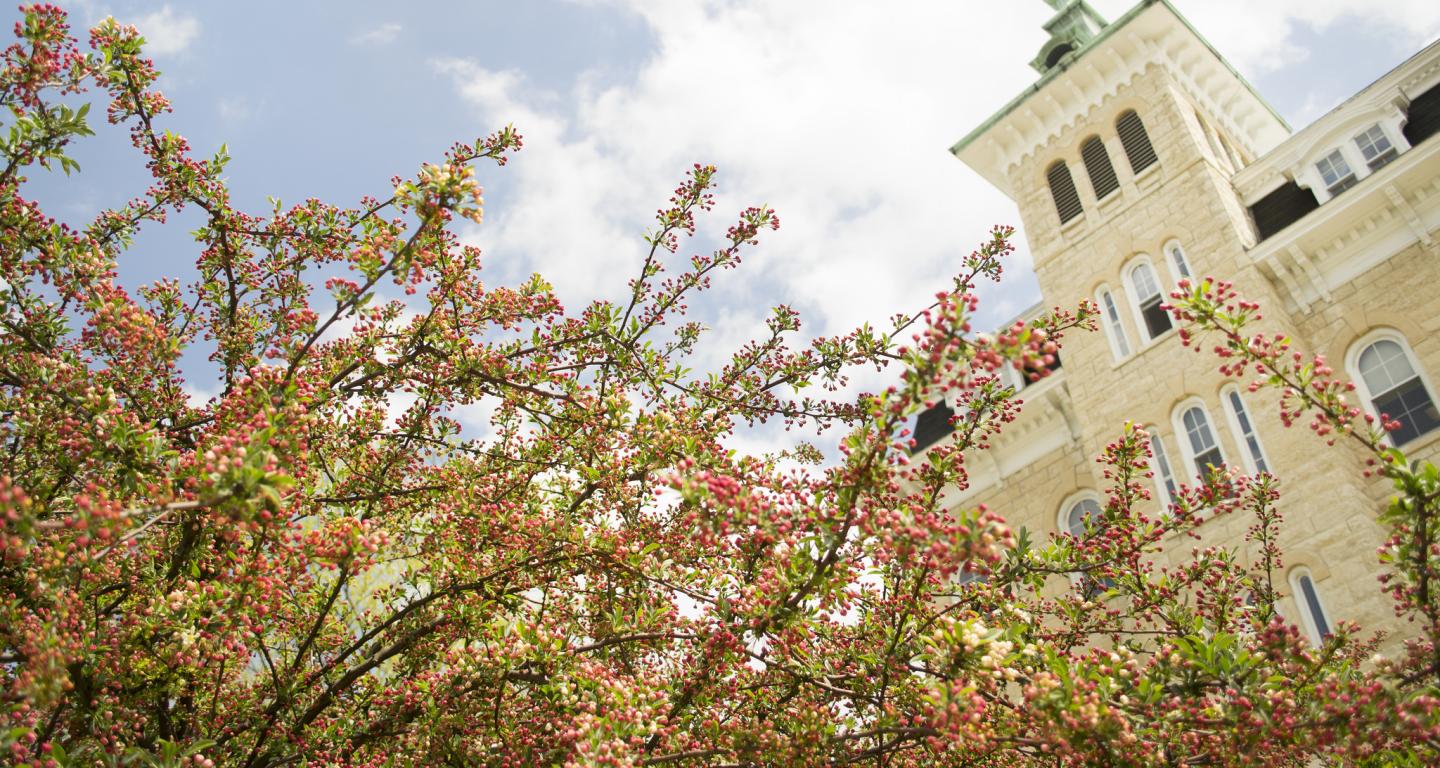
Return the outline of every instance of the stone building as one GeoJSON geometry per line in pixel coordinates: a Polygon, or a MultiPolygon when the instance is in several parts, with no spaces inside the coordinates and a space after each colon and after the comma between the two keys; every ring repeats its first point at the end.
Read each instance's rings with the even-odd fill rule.
{"type": "MultiPolygon", "coordinates": [[[[1032,63],[1041,78],[952,148],[954,154],[1017,203],[1044,299],[1030,314],[1091,299],[1101,308],[1102,332],[1069,335],[1060,369],[1032,384],[1020,382],[1023,414],[987,451],[971,458],[969,487],[951,494],[955,506],[985,503],[1035,533],[1066,530],[1099,509],[1105,487],[1095,458],[1129,420],[1145,425],[1153,436],[1156,512],[1174,484],[1193,480],[1207,463],[1270,471],[1281,478],[1285,564],[1281,610],[1317,639],[1340,619],[1383,630],[1395,622],[1376,580],[1382,531],[1374,518],[1388,497],[1388,484],[1362,478],[1362,456],[1348,448],[1329,449],[1306,428],[1285,429],[1277,419],[1278,395],[1218,375],[1216,357],[1184,348],[1160,303],[1181,277],[1216,276],[1263,305],[1266,316],[1256,329],[1289,334],[1298,350],[1322,353],[1358,385],[1364,408],[1397,416],[1406,426],[1391,437],[1412,458],[1433,459],[1440,450],[1440,413],[1436,407],[1440,366],[1440,44],[1431,45],[1309,126],[1295,132],[1167,0],[1145,0],[1110,24],[1082,0],[1046,0],[1057,12],[1045,26],[1051,37],[1032,63]]],[[[1243,549],[1249,519],[1235,516],[1206,522],[1199,532],[1205,541],[1243,549]]],[[[919,451],[947,438],[949,412],[943,403],[922,415],[916,431],[919,451]]]]}

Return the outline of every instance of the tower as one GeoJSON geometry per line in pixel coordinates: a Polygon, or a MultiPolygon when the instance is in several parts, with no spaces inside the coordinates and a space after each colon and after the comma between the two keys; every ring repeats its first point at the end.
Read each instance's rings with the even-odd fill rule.
{"type": "MultiPolygon", "coordinates": [[[[1263,330],[1290,335],[1299,348],[1347,361],[1353,376],[1364,379],[1364,356],[1382,348],[1399,369],[1418,371],[1401,386],[1366,395],[1373,411],[1405,407],[1416,428],[1403,437],[1419,457],[1440,454],[1440,411],[1425,371],[1440,366],[1440,301],[1385,293],[1382,275],[1391,263],[1427,280],[1440,280],[1440,181],[1440,88],[1440,43],[1430,47],[1314,125],[1292,136],[1291,128],[1168,0],[1144,0],[1110,23],[1083,0],[1045,0],[1053,12],[1043,27],[1049,37],[1031,63],[1040,78],[951,148],[955,155],[1016,203],[1044,300],[1038,308],[1096,302],[1102,332],[1067,337],[1060,371],[1020,391],[1023,414],[971,472],[971,486],[951,493],[952,504],[985,504],[1036,533],[1062,532],[1098,509],[1106,486],[1093,460],[1130,420],[1151,432],[1157,515],[1177,484],[1191,482],[1210,464],[1273,472],[1283,481],[1282,508],[1290,521],[1282,534],[1294,594],[1280,609],[1303,620],[1314,638],[1340,618],[1380,630],[1394,623],[1374,581],[1383,529],[1374,521],[1386,489],[1362,478],[1359,456],[1344,448],[1328,449],[1305,430],[1282,430],[1275,415],[1279,398],[1218,374],[1215,358],[1184,348],[1163,305],[1178,281],[1215,275],[1267,308],[1263,330]],[[1402,308],[1383,317],[1370,308],[1378,303],[1402,308]]],[[[1198,529],[1204,542],[1246,554],[1246,519],[1214,520],[1198,529]]]]}

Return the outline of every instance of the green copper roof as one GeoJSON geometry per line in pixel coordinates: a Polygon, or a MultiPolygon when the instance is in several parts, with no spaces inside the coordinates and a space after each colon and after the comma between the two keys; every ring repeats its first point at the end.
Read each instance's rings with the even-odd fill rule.
{"type": "MultiPolygon", "coordinates": [[[[1056,77],[1151,6],[1159,4],[1168,8],[1173,15],[1213,53],[1216,57],[1256,98],[1287,131],[1291,129],[1288,123],[1230,63],[1175,7],[1169,0],[1143,0],[1109,25],[1077,51],[1071,54],[980,125],[951,147],[951,153],[957,155],[981,136],[988,132],[996,123],[1007,116],[1056,77]]],[[[1045,1],[1053,6],[1051,0],[1045,1]]]]}

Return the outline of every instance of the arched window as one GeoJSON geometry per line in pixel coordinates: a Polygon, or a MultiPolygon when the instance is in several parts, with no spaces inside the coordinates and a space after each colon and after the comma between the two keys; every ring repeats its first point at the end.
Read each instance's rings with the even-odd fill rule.
{"type": "Polygon", "coordinates": [[[1331,623],[1322,603],[1317,589],[1309,569],[1301,567],[1291,571],[1289,579],[1295,599],[1300,609],[1303,625],[1313,644],[1318,645],[1331,633],[1331,623]]]}
{"type": "Polygon", "coordinates": [[[1083,208],[1070,172],[1064,161],[1058,161],[1047,170],[1046,175],[1059,218],[1062,224],[1070,221],[1083,213],[1083,208]]]}
{"type": "Polygon", "coordinates": [[[1105,317],[1105,326],[1107,334],[1112,346],[1112,350],[1117,360],[1130,356],[1130,345],[1113,295],[1109,289],[1102,286],[1097,293],[1097,302],[1105,317]]]}
{"type": "Polygon", "coordinates": [[[1224,458],[1208,415],[1203,405],[1193,402],[1181,411],[1176,427],[1195,476],[1201,478],[1205,476],[1210,466],[1221,467],[1224,463],[1224,458]]]}
{"type": "Polygon", "coordinates": [[[1152,470],[1154,474],[1158,493],[1157,497],[1165,508],[1175,503],[1178,497],[1178,487],[1168,455],[1157,427],[1147,427],[1147,431],[1150,435],[1150,445],[1152,453],[1152,470]]]}
{"type": "Polygon", "coordinates": [[[1068,506],[1065,512],[1065,530],[1076,537],[1082,539],[1086,537],[1086,521],[1091,518],[1097,518],[1103,513],[1099,501],[1095,497],[1088,495],[1075,501],[1068,506]]]}
{"type": "Polygon", "coordinates": [[[1238,388],[1231,386],[1222,391],[1222,398],[1230,418],[1232,428],[1243,445],[1248,469],[1255,473],[1270,471],[1254,424],[1238,388]]]}
{"type": "Polygon", "coordinates": [[[1163,250],[1167,257],[1172,268],[1176,275],[1177,279],[1190,278],[1192,274],[1185,252],[1178,240],[1171,240],[1165,244],[1163,250]]]}
{"type": "Polygon", "coordinates": [[[1157,157],[1142,120],[1135,111],[1129,110],[1119,116],[1116,122],[1116,128],[1133,173],[1138,175],[1141,171],[1157,162],[1157,157]]]}
{"type": "Polygon", "coordinates": [[[1058,64],[1063,57],[1073,51],[1073,46],[1067,43],[1063,43],[1049,52],[1044,64],[1047,69],[1051,68],[1058,64]]]}
{"type": "Polygon", "coordinates": [[[1355,369],[1363,383],[1374,413],[1378,416],[1384,414],[1400,423],[1400,427],[1389,435],[1396,445],[1403,445],[1440,426],[1440,413],[1407,347],[1399,336],[1385,335],[1364,345],[1356,356],[1355,369]]]}
{"type": "Polygon", "coordinates": [[[1129,281],[1140,317],[1140,324],[1150,339],[1154,339],[1171,329],[1172,325],[1168,312],[1163,307],[1163,294],[1155,272],[1147,261],[1141,261],[1130,268],[1128,273],[1129,281]]]}
{"type": "MultiPolygon", "coordinates": [[[[1093,492],[1087,491],[1070,498],[1062,508],[1060,521],[1064,531],[1081,540],[1087,538],[1086,521],[1099,519],[1103,512],[1100,500],[1093,492]]],[[[1072,574],[1072,579],[1086,599],[1093,599],[1115,585],[1110,578],[1097,578],[1091,575],[1072,574]]]]}
{"type": "Polygon", "coordinates": [[[1102,140],[1097,136],[1092,136],[1081,144],[1081,153],[1084,164],[1097,200],[1105,198],[1119,188],[1119,183],[1110,158],[1102,140]]]}

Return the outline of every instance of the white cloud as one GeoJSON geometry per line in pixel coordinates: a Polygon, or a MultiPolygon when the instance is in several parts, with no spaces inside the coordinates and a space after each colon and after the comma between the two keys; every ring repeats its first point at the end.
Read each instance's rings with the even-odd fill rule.
{"type": "MultiPolygon", "coordinates": [[[[883,4],[856,0],[711,0],[699,4],[661,0],[582,0],[622,8],[644,20],[655,48],[631,81],[603,87],[588,73],[567,93],[544,92],[515,71],[488,69],[472,60],[448,59],[435,64],[489,128],[512,122],[526,135],[527,148],[503,174],[506,195],[473,239],[489,251],[492,266],[521,258],[555,283],[569,306],[602,293],[615,297],[641,261],[646,219],[694,161],[719,165],[721,191],[709,227],[721,232],[735,211],[754,202],[776,207],[784,225],[779,233],[767,234],[747,269],[724,275],[711,308],[727,330],[753,328],[771,303],[789,302],[806,314],[810,333],[832,333],[926,303],[993,223],[1019,223],[1014,206],[946,152],[946,148],[1035,79],[1024,63],[1042,45],[1043,3],[986,4],[899,0],[883,4]]],[[[1440,31],[1440,5],[1430,0],[1399,0],[1379,7],[1357,0],[1182,0],[1181,6],[1213,43],[1245,72],[1263,71],[1297,55],[1289,36],[1302,25],[1322,26],[1359,18],[1420,42],[1440,31]]],[[[1034,301],[1033,282],[1011,278],[1007,286],[989,293],[990,307],[1015,309],[1034,301]]],[[[1112,19],[1131,7],[1134,0],[1102,0],[1096,3],[1112,19]]],[[[1029,267],[1023,244],[1011,270],[1029,267]]]]}
{"type": "Polygon", "coordinates": [[[199,34],[201,27],[200,22],[193,16],[175,12],[168,4],[159,10],[136,19],[135,25],[146,40],[145,53],[154,56],[169,56],[184,52],[199,34]]]}
{"type": "MultiPolygon", "coordinates": [[[[1440,5],[1431,0],[1390,0],[1380,3],[1361,0],[1174,0],[1176,7],[1238,68],[1247,73],[1266,72],[1301,61],[1310,56],[1345,56],[1345,51],[1308,51],[1296,45],[1289,37],[1302,26],[1321,31],[1340,22],[1372,26],[1395,38],[1406,48],[1416,49],[1440,35],[1440,5]]],[[[1134,5],[1134,0],[1096,0],[1095,6],[1112,19],[1134,5]]]]}
{"type": "Polygon", "coordinates": [[[724,276],[717,299],[732,307],[717,335],[727,335],[728,325],[752,329],[773,303],[793,303],[806,314],[812,334],[838,331],[863,321],[881,322],[897,309],[923,305],[994,222],[1016,219],[1012,206],[947,154],[946,147],[1027,83],[1027,73],[1013,67],[1007,77],[964,80],[986,54],[1000,60],[1012,48],[1005,35],[1040,38],[1035,14],[960,46],[954,34],[972,21],[960,5],[923,2],[833,4],[811,0],[788,3],[632,3],[656,36],[657,50],[632,83],[598,89],[585,79],[564,99],[535,91],[521,75],[455,59],[438,63],[489,125],[514,122],[526,136],[527,148],[504,173],[515,196],[494,207],[477,239],[495,261],[526,253],[571,303],[598,290],[614,296],[640,264],[647,219],[694,162],[714,162],[720,169],[720,193],[708,229],[720,233],[746,204],[766,204],[778,210],[783,228],[765,235],[748,268],[724,276]]]}
{"type": "Polygon", "coordinates": [[[384,45],[392,42],[397,39],[403,28],[401,24],[393,22],[388,22],[371,29],[360,32],[350,38],[349,43],[357,45],[373,44],[378,45],[384,45]]]}
{"type": "Polygon", "coordinates": [[[229,124],[239,123],[248,120],[254,113],[254,109],[248,100],[242,97],[224,97],[217,102],[217,110],[222,120],[229,124]]]}

